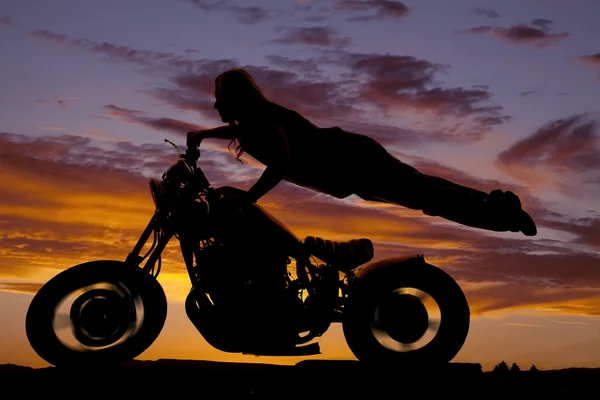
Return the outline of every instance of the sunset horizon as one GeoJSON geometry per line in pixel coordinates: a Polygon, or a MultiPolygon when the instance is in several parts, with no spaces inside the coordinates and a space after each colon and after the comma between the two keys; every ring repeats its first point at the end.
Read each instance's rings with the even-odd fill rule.
{"type": "MultiPolygon", "coordinates": [[[[4,55],[0,76],[4,96],[0,101],[0,315],[0,363],[44,368],[50,365],[35,353],[25,335],[25,316],[33,296],[50,278],[75,265],[94,260],[125,260],[155,212],[148,179],[159,178],[179,157],[168,140],[185,150],[187,132],[224,125],[214,107],[214,77],[230,68],[245,68],[271,101],[296,111],[320,127],[338,127],[374,138],[396,157],[420,171],[489,193],[496,189],[514,191],[537,225],[537,236],[529,237],[519,232],[494,232],[465,226],[401,206],[365,201],[355,195],[339,200],[283,181],[257,202],[299,238],[317,236],[332,240],[371,239],[375,247],[373,262],[387,258],[419,254],[456,280],[466,295],[472,315],[468,338],[453,362],[479,363],[486,372],[502,361],[527,370],[533,363],[539,370],[578,367],[600,368],[600,48],[596,39],[600,34],[594,15],[600,15],[600,3],[584,0],[559,2],[465,0],[457,6],[437,1],[349,0],[243,1],[175,0],[83,2],[64,0],[28,7],[20,0],[7,0],[0,9],[0,49],[4,55]]],[[[336,323],[319,339],[322,355],[302,357],[262,357],[222,352],[210,346],[186,316],[184,302],[191,286],[177,238],[172,238],[163,254],[159,279],[168,299],[167,321],[157,340],[136,359],[153,360],[158,358],[293,364],[305,359],[355,359],[336,323]]],[[[248,190],[266,167],[245,153],[240,164],[227,140],[205,139],[198,164],[213,187],[230,186],[248,190]]]]}

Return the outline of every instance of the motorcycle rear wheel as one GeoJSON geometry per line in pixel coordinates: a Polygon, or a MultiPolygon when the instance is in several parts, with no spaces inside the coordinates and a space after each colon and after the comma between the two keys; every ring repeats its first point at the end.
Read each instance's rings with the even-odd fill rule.
{"type": "Polygon", "coordinates": [[[154,277],[143,273],[140,268],[131,266],[121,261],[100,260],[79,264],[61,272],[47,282],[35,295],[28,309],[26,320],[26,333],[30,344],[36,353],[43,359],[56,367],[82,368],[114,366],[135,358],[148,348],[159,335],[165,323],[167,312],[167,301],[163,289],[154,277]],[[84,292],[73,300],[70,311],[57,315],[58,310],[67,303],[65,299],[70,295],[75,295],[79,290],[84,292]],[[59,331],[62,326],[70,328],[70,332],[59,331]],[[73,345],[66,342],[71,333],[73,345]]]}
{"type": "Polygon", "coordinates": [[[458,284],[445,271],[426,263],[396,264],[368,274],[357,282],[345,307],[342,327],[345,338],[350,349],[359,361],[377,364],[394,365],[399,367],[438,366],[449,363],[458,353],[466,340],[470,325],[470,310],[465,296],[458,284]],[[420,300],[429,298],[436,308],[439,316],[435,321],[420,300]],[[415,344],[428,336],[432,337],[429,342],[417,348],[415,344]],[[380,340],[378,334],[384,330],[385,340],[380,340]],[[388,314],[382,324],[382,314],[388,314]],[[436,330],[435,334],[430,332],[433,326],[436,330]],[[404,292],[397,292],[401,288],[406,288],[404,292]]]}

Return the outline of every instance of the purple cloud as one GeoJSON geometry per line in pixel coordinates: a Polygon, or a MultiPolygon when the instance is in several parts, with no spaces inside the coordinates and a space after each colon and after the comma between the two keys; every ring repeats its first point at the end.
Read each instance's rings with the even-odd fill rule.
{"type": "MultiPolygon", "coordinates": [[[[594,54],[586,55],[574,58],[575,61],[581,62],[590,66],[597,69],[600,72],[600,53],[598,53],[594,54]]],[[[600,74],[599,75],[599,80],[600,78],[600,74]]]]}
{"type": "Polygon", "coordinates": [[[252,6],[241,6],[233,4],[228,0],[220,0],[216,1],[204,0],[188,0],[197,8],[207,13],[215,11],[231,12],[237,20],[245,24],[252,25],[271,19],[275,17],[275,13],[262,7],[252,6]]]}
{"type": "Polygon", "coordinates": [[[550,122],[542,127],[530,136],[519,141],[503,152],[497,157],[500,162],[507,165],[516,164],[526,164],[532,167],[548,166],[557,168],[564,171],[586,171],[593,169],[600,168],[600,157],[597,157],[600,143],[600,138],[598,134],[598,122],[590,119],[588,115],[582,114],[550,122]]]}
{"type": "Polygon", "coordinates": [[[599,53],[588,55],[582,56],[578,58],[578,60],[587,62],[591,64],[600,66],[600,51],[599,53]]]}
{"type": "Polygon", "coordinates": [[[401,19],[407,16],[411,11],[403,2],[390,0],[333,0],[334,4],[334,10],[347,13],[360,14],[349,17],[348,20],[360,22],[370,20],[397,19],[401,19]]]}
{"type": "Polygon", "coordinates": [[[545,31],[551,31],[553,24],[554,26],[554,22],[550,20],[542,18],[536,18],[531,21],[532,25],[540,27],[541,29],[545,31]]]}
{"type": "MultiPolygon", "coordinates": [[[[226,69],[234,67],[243,67],[251,73],[269,97],[283,105],[293,108],[322,125],[346,126],[375,122],[368,119],[379,118],[365,109],[376,107],[385,119],[394,108],[406,108],[461,120],[454,123],[455,128],[445,128],[446,135],[441,135],[441,131],[421,136],[422,140],[471,141],[478,140],[493,127],[507,121],[511,118],[503,113],[502,107],[492,104],[493,96],[487,88],[481,87],[464,88],[458,87],[442,87],[436,82],[435,75],[449,67],[413,57],[396,55],[352,53],[338,50],[321,50],[312,58],[297,61],[279,56],[268,58],[274,65],[286,68],[284,70],[252,65],[239,65],[236,61],[226,59],[216,60],[191,58],[190,52],[183,56],[167,52],[156,52],[81,39],[75,39],[48,31],[36,31],[29,34],[33,37],[84,49],[90,52],[103,55],[116,62],[126,62],[142,66],[148,72],[167,75],[174,86],[151,89],[146,92],[178,109],[198,111],[205,117],[218,123],[219,119],[213,107],[214,77],[226,69]],[[346,69],[348,73],[342,73],[338,79],[333,80],[320,72],[319,66],[331,64],[346,69]],[[290,68],[291,63],[296,63],[296,67],[290,68]]],[[[318,43],[327,43],[328,37],[326,33],[318,38],[318,43]]],[[[395,129],[391,124],[387,130],[395,129]]]]}
{"type": "Polygon", "coordinates": [[[69,106],[68,106],[67,102],[63,98],[59,96],[55,96],[55,100],[57,105],[61,108],[64,109],[68,109],[69,106]]]}
{"type": "Polygon", "coordinates": [[[494,10],[493,9],[478,7],[476,7],[471,10],[474,14],[485,17],[490,18],[500,18],[500,14],[494,10]]]}
{"type": "Polygon", "coordinates": [[[523,24],[513,25],[507,28],[503,27],[481,26],[457,32],[457,33],[484,34],[490,34],[510,43],[521,44],[531,44],[539,48],[549,47],[571,36],[569,32],[555,33],[551,32],[552,21],[540,18],[532,20],[531,26],[523,24]]]}
{"type": "Polygon", "coordinates": [[[384,110],[389,110],[395,107],[409,107],[419,110],[429,111],[441,116],[451,116],[460,118],[471,117],[478,126],[474,136],[470,136],[469,140],[478,140],[486,130],[493,126],[507,121],[510,117],[502,114],[502,107],[489,104],[493,96],[488,90],[479,88],[466,89],[458,87],[450,88],[445,88],[435,85],[435,75],[439,72],[446,70],[449,66],[434,63],[413,57],[387,54],[370,54],[344,53],[339,55],[339,59],[334,59],[332,63],[342,61],[351,71],[348,76],[360,82],[357,86],[358,97],[384,110]]]}
{"type": "MultiPolygon", "coordinates": [[[[5,209],[31,207],[44,212],[27,216],[7,213],[0,220],[0,230],[3,234],[3,252],[0,256],[0,272],[4,276],[25,276],[38,268],[62,268],[72,265],[85,253],[88,259],[125,256],[143,228],[146,214],[151,215],[152,207],[148,192],[147,177],[163,170],[173,162],[172,148],[163,144],[104,143],[77,136],[34,137],[3,133],[0,137],[0,171],[4,180],[12,177],[18,182],[30,182],[30,186],[5,185],[0,190],[0,205],[5,209]],[[86,205],[61,204],[65,199],[79,196],[86,199],[99,199],[90,211],[85,209],[86,205]],[[108,213],[119,223],[116,227],[101,220],[89,220],[94,212],[108,213]],[[57,207],[72,210],[60,219],[48,218],[57,207]],[[63,220],[83,210],[86,220],[63,220]],[[69,196],[51,196],[50,187],[69,196]],[[140,216],[131,219],[132,212],[140,216]]],[[[550,241],[535,241],[487,236],[480,231],[453,225],[433,226],[435,219],[389,212],[383,208],[332,201],[305,189],[284,183],[270,193],[263,204],[301,238],[305,235],[314,234],[336,239],[368,236],[375,241],[376,259],[405,254],[425,254],[427,260],[447,271],[462,282],[474,312],[483,312],[504,308],[585,298],[590,290],[600,288],[600,277],[597,273],[598,257],[590,252],[577,252],[575,247],[567,248],[550,241]],[[478,284],[494,283],[489,290],[478,290],[478,284]],[[334,222],[337,230],[330,230],[334,222]]],[[[414,159],[413,164],[430,173],[434,172],[447,178],[477,187],[504,187],[501,183],[479,180],[464,173],[424,159],[414,159]]],[[[230,185],[232,180],[226,163],[219,163],[220,152],[214,152],[202,160],[202,167],[213,184],[218,180],[230,185]],[[219,179],[211,179],[212,174],[220,174],[219,179]]],[[[586,243],[598,245],[598,220],[577,221],[586,243]]],[[[180,272],[184,270],[176,246],[164,253],[165,271],[180,272]]],[[[116,117],[130,116],[137,118],[144,116],[142,111],[110,106],[105,108],[116,117]]],[[[25,282],[13,284],[1,282],[0,290],[33,291],[39,286],[25,282]]],[[[556,229],[573,229],[571,225],[556,229]]],[[[236,180],[246,185],[250,181],[236,180]]]]}
{"type": "Polygon", "coordinates": [[[189,131],[206,129],[205,127],[180,120],[162,117],[159,118],[146,116],[144,112],[138,110],[134,110],[123,108],[110,104],[103,107],[109,111],[107,115],[108,117],[115,116],[126,122],[144,125],[156,130],[173,132],[184,138],[189,131]]]}
{"type": "Polygon", "coordinates": [[[317,27],[279,27],[274,30],[283,32],[283,36],[277,39],[273,40],[273,42],[283,44],[300,44],[313,46],[344,47],[351,44],[351,39],[344,37],[337,37],[337,32],[332,28],[328,26],[319,26],[317,27]]]}
{"type": "Polygon", "coordinates": [[[539,179],[539,175],[544,171],[562,181],[560,189],[564,194],[575,196],[580,195],[581,185],[574,186],[576,182],[587,179],[600,173],[600,137],[598,121],[587,114],[579,114],[568,118],[551,121],[526,138],[520,140],[498,155],[496,163],[500,168],[517,177],[522,173],[531,178],[539,179]]]}

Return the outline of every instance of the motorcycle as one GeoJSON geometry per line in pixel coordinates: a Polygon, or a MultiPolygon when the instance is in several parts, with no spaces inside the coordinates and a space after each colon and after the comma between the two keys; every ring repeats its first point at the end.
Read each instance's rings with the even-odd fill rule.
{"type": "Polygon", "coordinates": [[[223,352],[271,356],[308,356],[321,354],[318,339],[335,323],[341,323],[346,344],[360,362],[437,365],[449,363],[463,346],[469,330],[470,310],[464,294],[456,281],[441,269],[426,262],[423,255],[417,254],[371,262],[374,256],[373,243],[367,237],[338,242],[310,235],[301,240],[259,205],[235,201],[243,191],[229,186],[213,188],[197,163],[201,154],[198,148],[189,148],[182,154],[174,143],[165,138],[177,150],[178,160],[159,178],[151,177],[149,183],[155,211],[132,251],[122,260],[94,260],[70,267],[50,279],[34,296],[26,314],[26,332],[30,345],[41,358],[57,367],[116,366],[139,356],[154,342],[163,328],[167,313],[167,298],[157,279],[161,270],[161,254],[173,236],[177,238],[191,285],[185,304],[186,314],[208,344],[223,352]]]}

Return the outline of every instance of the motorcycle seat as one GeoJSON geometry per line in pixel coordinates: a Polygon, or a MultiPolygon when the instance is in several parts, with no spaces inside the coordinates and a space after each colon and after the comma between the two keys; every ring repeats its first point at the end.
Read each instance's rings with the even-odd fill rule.
{"type": "Polygon", "coordinates": [[[307,236],[303,242],[310,254],[329,264],[336,265],[341,271],[346,272],[351,270],[371,260],[374,255],[374,249],[372,241],[366,238],[354,239],[347,241],[335,241],[329,240],[319,237],[311,236],[307,236]]]}

